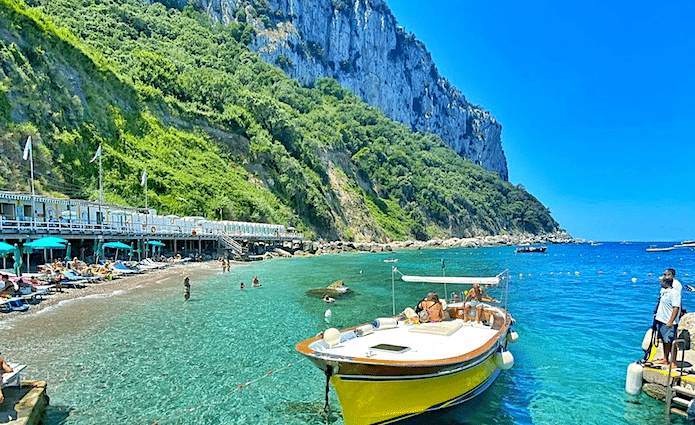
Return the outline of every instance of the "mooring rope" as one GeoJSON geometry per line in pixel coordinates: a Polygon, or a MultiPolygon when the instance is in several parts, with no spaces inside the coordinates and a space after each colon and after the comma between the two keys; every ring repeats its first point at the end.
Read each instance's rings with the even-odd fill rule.
{"type": "Polygon", "coordinates": [[[224,402],[224,399],[242,389],[251,385],[276,373],[286,370],[292,366],[291,363],[275,371],[270,370],[263,375],[253,380],[249,381],[244,384],[240,384],[227,393],[222,395],[219,400],[211,403],[201,403],[194,407],[189,408],[165,419],[153,422],[152,425],[160,425],[174,421],[182,416],[193,412],[198,409],[205,407],[210,407],[218,405],[224,402]]]}

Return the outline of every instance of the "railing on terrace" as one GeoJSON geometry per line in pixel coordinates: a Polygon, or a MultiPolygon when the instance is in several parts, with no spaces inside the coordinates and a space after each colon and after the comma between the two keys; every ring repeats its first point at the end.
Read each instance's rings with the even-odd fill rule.
{"type": "Polygon", "coordinates": [[[102,223],[98,224],[79,220],[42,221],[26,218],[10,219],[0,216],[0,232],[4,234],[26,234],[33,235],[50,234],[98,236],[99,235],[119,237],[163,237],[212,239],[229,238],[237,240],[244,240],[253,239],[287,241],[302,239],[301,234],[260,231],[256,232],[242,231],[230,232],[215,228],[184,228],[178,225],[156,224],[157,225],[148,224],[144,226],[140,224],[102,223]]]}

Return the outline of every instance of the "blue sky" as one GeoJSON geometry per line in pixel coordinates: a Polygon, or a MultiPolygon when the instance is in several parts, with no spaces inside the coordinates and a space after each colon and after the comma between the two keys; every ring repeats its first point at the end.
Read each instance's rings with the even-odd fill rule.
{"type": "Polygon", "coordinates": [[[442,0],[430,3],[412,0],[387,0],[400,25],[426,44],[441,74],[459,88],[469,101],[490,111],[503,126],[502,141],[507,158],[511,183],[521,183],[550,209],[555,219],[574,236],[594,240],[675,241],[695,237],[695,35],[693,25],[695,2],[596,1],[572,2],[542,1],[464,1],[442,0]]]}

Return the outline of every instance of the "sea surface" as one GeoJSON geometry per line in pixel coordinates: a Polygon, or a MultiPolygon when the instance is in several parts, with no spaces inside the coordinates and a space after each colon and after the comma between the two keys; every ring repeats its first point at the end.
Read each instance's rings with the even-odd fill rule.
{"type": "MultiPolygon", "coordinates": [[[[663,404],[643,395],[634,398],[624,392],[627,364],[644,356],[640,346],[645,331],[650,325],[659,290],[658,277],[667,266],[675,268],[683,285],[695,284],[695,251],[681,250],[659,253],[645,253],[646,243],[605,243],[601,245],[549,245],[546,254],[514,254],[514,247],[404,251],[394,253],[326,255],[309,258],[279,259],[248,264],[191,284],[192,300],[184,302],[182,284],[177,280],[96,297],[74,300],[50,307],[28,320],[9,318],[0,319],[0,349],[5,356],[29,364],[25,377],[48,380],[50,400],[47,425],[128,424],[343,424],[336,394],[331,387],[329,398],[332,413],[323,416],[325,376],[293,349],[296,343],[329,327],[343,328],[392,314],[392,276],[397,311],[414,306],[428,291],[444,292],[441,286],[399,281],[399,273],[414,275],[491,276],[509,269],[509,309],[516,320],[520,341],[510,347],[517,363],[510,371],[503,371],[491,387],[478,398],[451,410],[419,417],[413,423],[462,424],[664,424],[663,404]],[[327,303],[306,294],[309,289],[326,286],[335,280],[343,280],[355,293],[330,305],[330,319],[326,318],[327,303]],[[262,288],[249,288],[254,274],[259,277],[262,288]],[[396,257],[397,263],[383,262],[396,257]],[[242,280],[248,288],[240,290],[242,280]]],[[[683,291],[684,307],[695,312],[695,293],[683,291]]],[[[685,420],[673,416],[670,423],[685,424],[685,420]]]]}

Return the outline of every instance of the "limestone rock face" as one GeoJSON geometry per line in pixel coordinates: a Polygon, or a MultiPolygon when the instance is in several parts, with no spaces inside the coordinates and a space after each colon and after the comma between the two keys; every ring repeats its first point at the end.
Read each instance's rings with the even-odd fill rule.
{"type": "Polygon", "coordinates": [[[504,180],[508,180],[507,163],[501,143],[501,126],[490,113],[477,106],[468,103],[464,95],[439,74],[430,54],[422,43],[398,25],[395,18],[383,0],[199,0],[200,5],[215,19],[222,23],[241,22],[252,24],[257,33],[250,46],[267,62],[280,66],[288,75],[309,86],[319,77],[332,77],[342,85],[352,90],[367,103],[379,108],[390,118],[410,126],[413,130],[437,134],[461,156],[489,170],[497,172],[504,180]]]}

